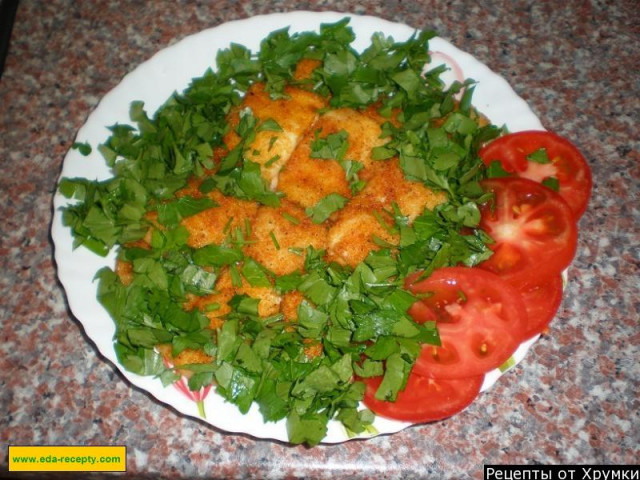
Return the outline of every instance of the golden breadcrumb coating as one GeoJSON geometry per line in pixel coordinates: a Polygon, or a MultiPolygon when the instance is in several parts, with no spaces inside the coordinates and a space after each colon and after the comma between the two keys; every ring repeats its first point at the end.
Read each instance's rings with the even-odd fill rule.
{"type": "Polygon", "coordinates": [[[251,224],[252,235],[251,242],[244,249],[245,253],[276,274],[283,275],[303,268],[305,257],[305,250],[307,246],[312,246],[316,249],[325,249],[327,242],[327,230],[325,226],[314,224],[306,215],[303,209],[284,199],[280,206],[276,208],[261,206],[251,224]]]}
{"type": "Polygon", "coordinates": [[[236,228],[244,228],[246,219],[250,221],[257,214],[258,204],[253,201],[248,201],[226,196],[214,189],[207,196],[216,202],[218,206],[210,208],[182,220],[181,223],[189,233],[187,243],[190,247],[199,248],[213,244],[221,244],[227,235],[236,228]]]}
{"type": "MultiPolygon", "coordinates": [[[[305,208],[314,206],[322,199],[333,192],[348,198],[352,195],[343,169],[337,161],[329,159],[319,159],[311,157],[311,143],[314,139],[314,132],[308,132],[293,153],[279,175],[278,188],[291,201],[305,208]]],[[[315,125],[323,122],[319,120],[315,125]]]]}
{"type": "Polygon", "coordinates": [[[316,339],[306,338],[302,340],[304,345],[305,345],[304,349],[304,353],[307,358],[311,360],[323,354],[323,346],[322,342],[316,339]]]}
{"type": "Polygon", "coordinates": [[[214,287],[220,295],[230,295],[229,299],[234,295],[240,295],[244,294],[255,299],[259,299],[258,311],[259,317],[266,317],[278,314],[280,305],[282,298],[273,287],[252,287],[242,276],[242,285],[238,287],[234,286],[229,268],[224,267],[221,271],[218,279],[214,287]]]}
{"type": "Polygon", "coordinates": [[[267,184],[271,189],[275,189],[278,182],[278,173],[287,162],[303,134],[316,119],[318,110],[325,105],[325,100],[316,94],[305,90],[291,87],[284,88],[287,98],[273,100],[265,90],[263,84],[255,84],[249,89],[240,106],[234,109],[229,120],[231,128],[224,139],[228,148],[232,149],[241,141],[234,128],[239,124],[240,116],[245,109],[250,109],[254,116],[262,122],[272,119],[281,127],[283,131],[276,131],[266,130],[258,132],[246,151],[246,158],[261,165],[261,173],[267,184]]]}
{"type": "Polygon", "coordinates": [[[387,140],[380,138],[381,132],[379,123],[367,115],[351,109],[342,108],[330,111],[320,116],[303,137],[287,164],[280,173],[278,188],[292,201],[305,208],[314,206],[323,198],[332,193],[337,193],[349,199],[352,193],[343,168],[336,160],[311,158],[311,143],[317,138],[324,138],[331,134],[335,134],[343,130],[347,133],[348,147],[344,156],[344,160],[354,160],[360,162],[364,168],[358,176],[367,179],[367,173],[374,163],[371,157],[372,148],[383,145],[387,140]]]}
{"type": "Polygon", "coordinates": [[[209,328],[214,329],[220,328],[224,322],[224,316],[232,311],[228,303],[234,295],[233,289],[227,289],[223,291],[216,291],[210,294],[202,296],[187,294],[187,298],[182,307],[188,311],[195,309],[202,311],[206,315],[209,320],[209,328]]]}
{"type": "Polygon", "coordinates": [[[302,59],[296,66],[295,72],[293,77],[295,81],[305,80],[310,78],[313,71],[317,68],[323,64],[320,60],[308,59],[302,59]]]}
{"type": "Polygon", "coordinates": [[[296,290],[289,292],[285,293],[282,297],[282,301],[280,307],[280,311],[284,316],[285,320],[289,322],[296,322],[298,318],[298,308],[304,299],[303,294],[296,290]]]}
{"type": "Polygon", "coordinates": [[[381,205],[391,207],[395,202],[404,216],[408,216],[411,223],[426,208],[431,210],[436,206],[446,201],[446,195],[442,192],[435,192],[421,183],[412,181],[406,179],[397,158],[379,162],[375,167],[375,171],[360,194],[352,203],[363,209],[375,208],[381,205]]]}
{"type": "Polygon", "coordinates": [[[329,230],[329,237],[327,255],[328,261],[334,261],[342,265],[356,266],[366,258],[369,252],[381,248],[375,242],[375,237],[392,244],[398,244],[398,235],[389,232],[382,222],[390,229],[392,224],[388,216],[380,210],[376,210],[378,217],[374,214],[374,210],[364,210],[358,205],[348,205],[339,214],[337,220],[329,230]]]}
{"type": "MultiPolygon", "coordinates": [[[[353,109],[345,108],[339,108],[325,113],[321,118],[322,121],[321,125],[322,130],[320,135],[324,136],[344,130],[347,134],[348,147],[345,155],[345,159],[356,160],[364,165],[365,170],[375,162],[371,157],[372,148],[384,145],[388,140],[388,138],[381,138],[381,130],[380,123],[370,116],[353,109]]],[[[321,123],[319,120],[316,125],[321,123]]]]}
{"type": "Polygon", "coordinates": [[[120,282],[125,286],[130,285],[134,278],[133,267],[132,263],[130,262],[119,259],[116,259],[116,265],[115,272],[119,278],[120,282]]]}
{"type": "MultiPolygon", "coordinates": [[[[201,364],[210,363],[214,358],[204,353],[205,351],[187,348],[175,357],[172,354],[172,348],[171,344],[163,344],[161,345],[156,345],[156,348],[163,358],[171,363],[176,367],[192,364],[201,364]]],[[[188,376],[191,373],[188,371],[180,372],[188,376]]]]}

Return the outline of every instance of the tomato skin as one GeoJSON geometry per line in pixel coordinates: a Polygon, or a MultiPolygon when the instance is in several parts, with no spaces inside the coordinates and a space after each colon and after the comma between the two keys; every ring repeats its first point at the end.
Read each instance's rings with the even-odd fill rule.
{"type": "Polygon", "coordinates": [[[542,332],[549,324],[556,314],[562,301],[563,291],[563,280],[561,275],[558,275],[545,282],[534,286],[521,289],[520,292],[523,298],[527,314],[527,327],[524,333],[524,337],[528,339],[542,332]]]}
{"type": "Polygon", "coordinates": [[[577,249],[577,226],[569,206],[557,193],[531,180],[513,177],[482,180],[481,184],[485,190],[495,194],[495,202],[488,202],[480,206],[481,216],[480,227],[496,241],[489,246],[495,254],[478,266],[497,274],[518,288],[537,285],[559,275],[571,262],[577,249]]]}
{"type": "Polygon", "coordinates": [[[504,170],[523,178],[527,178],[540,183],[547,177],[555,177],[559,183],[559,193],[569,205],[576,220],[582,216],[587,207],[592,188],[592,177],[590,168],[584,157],[576,147],[566,139],[554,133],[545,131],[524,131],[509,134],[492,141],[483,147],[479,152],[479,156],[487,166],[496,160],[500,162],[504,170]],[[541,164],[528,160],[527,156],[544,147],[551,163],[541,164]]]}
{"type": "Polygon", "coordinates": [[[428,293],[408,311],[418,324],[435,319],[441,341],[441,346],[423,345],[421,353],[414,367],[415,372],[421,375],[439,379],[462,378],[484,374],[498,367],[508,360],[524,339],[527,318],[524,303],[518,291],[496,275],[478,268],[449,267],[436,270],[430,277],[408,286],[413,294],[428,293]]]}
{"type": "Polygon", "coordinates": [[[416,423],[425,423],[443,419],[458,413],[471,404],[480,391],[484,379],[483,375],[468,378],[456,379],[434,379],[422,376],[412,372],[409,376],[405,390],[399,392],[395,402],[382,401],[375,398],[375,394],[381,382],[383,377],[375,377],[362,380],[367,384],[363,403],[377,415],[391,419],[416,423]]]}

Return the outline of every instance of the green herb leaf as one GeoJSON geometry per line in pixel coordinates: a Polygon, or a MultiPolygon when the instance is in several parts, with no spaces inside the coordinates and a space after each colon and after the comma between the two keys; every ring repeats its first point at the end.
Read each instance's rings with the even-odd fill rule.
{"type": "Polygon", "coordinates": [[[307,414],[302,416],[294,412],[287,417],[287,432],[289,440],[295,444],[306,443],[312,446],[317,445],[326,436],[327,430],[327,423],[328,419],[324,416],[320,414],[307,414]]]}
{"type": "Polygon", "coordinates": [[[487,169],[487,177],[492,178],[496,178],[507,177],[512,176],[512,174],[504,170],[500,161],[496,160],[492,161],[487,169]]]}
{"type": "Polygon", "coordinates": [[[299,225],[300,224],[300,220],[299,220],[293,216],[288,213],[283,211],[282,213],[281,213],[284,218],[290,222],[295,225],[299,225]]]}
{"type": "Polygon", "coordinates": [[[271,283],[263,266],[262,266],[252,258],[247,258],[244,262],[242,268],[242,274],[249,284],[253,287],[270,287],[271,283]]]}
{"type": "Polygon", "coordinates": [[[280,132],[284,130],[282,128],[274,119],[270,118],[261,123],[257,129],[258,132],[263,131],[269,131],[280,132]]]}
{"type": "Polygon", "coordinates": [[[297,289],[302,281],[302,276],[300,272],[293,272],[289,274],[276,277],[275,282],[275,287],[278,291],[283,293],[292,291],[297,289]]]}
{"type": "Polygon", "coordinates": [[[92,148],[89,143],[74,142],[71,148],[79,151],[81,155],[86,156],[90,155],[92,151],[92,148]]]}
{"type": "Polygon", "coordinates": [[[302,282],[298,286],[298,290],[305,294],[305,296],[317,305],[324,305],[329,303],[337,294],[337,289],[329,284],[325,279],[320,276],[317,272],[313,271],[305,276],[302,282]]]}
{"type": "Polygon", "coordinates": [[[315,206],[307,208],[305,212],[311,219],[314,223],[319,224],[327,220],[331,215],[333,213],[343,208],[349,200],[336,193],[331,193],[319,201],[315,206]]]}
{"type": "Polygon", "coordinates": [[[553,177],[548,177],[542,180],[541,184],[557,192],[559,191],[560,185],[560,184],[557,178],[553,177]]]}
{"type": "Polygon", "coordinates": [[[308,338],[320,338],[326,326],[329,319],[328,315],[314,308],[308,303],[308,302],[303,301],[297,309],[298,322],[300,326],[299,331],[302,336],[308,338]]]}
{"type": "Polygon", "coordinates": [[[196,198],[189,196],[184,196],[172,202],[160,204],[157,208],[158,214],[158,221],[166,226],[175,226],[183,219],[196,214],[213,207],[218,207],[217,203],[206,197],[200,198],[196,198]]]}
{"type": "Polygon", "coordinates": [[[319,137],[317,131],[315,139],[311,142],[311,158],[326,159],[342,160],[348,147],[348,133],[344,130],[340,130],[339,132],[330,134],[325,137],[319,137]]]}
{"type": "Polygon", "coordinates": [[[530,161],[541,164],[547,164],[552,162],[548,157],[547,152],[545,148],[540,148],[525,157],[530,161]]]}
{"type": "Polygon", "coordinates": [[[219,266],[231,265],[242,260],[244,257],[242,251],[234,248],[215,245],[208,245],[195,251],[193,255],[193,259],[196,264],[203,266],[219,266]]]}
{"type": "Polygon", "coordinates": [[[399,391],[404,389],[410,372],[413,365],[406,362],[401,353],[394,353],[387,358],[386,363],[386,371],[382,381],[379,386],[375,396],[376,399],[386,401],[395,401],[399,391]]]}

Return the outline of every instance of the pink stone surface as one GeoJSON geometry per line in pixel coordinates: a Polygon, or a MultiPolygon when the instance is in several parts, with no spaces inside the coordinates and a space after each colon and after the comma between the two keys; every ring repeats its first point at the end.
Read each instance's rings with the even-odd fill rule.
{"type": "Polygon", "coordinates": [[[416,27],[432,29],[504,76],[540,117],[545,126],[571,139],[583,151],[594,172],[594,189],[590,207],[580,222],[580,242],[561,309],[546,336],[537,342],[525,359],[462,414],[442,422],[414,427],[393,435],[309,449],[222,432],[176,413],[128,384],[97,352],[69,311],[55,271],[49,232],[52,215],[52,198],[64,155],[95,104],[129,71],[162,48],[200,30],[252,15],[292,10],[293,2],[250,2],[22,1],[19,6],[0,88],[1,233],[0,244],[0,477],[7,472],[7,444],[127,445],[129,478],[482,478],[483,464],[638,463],[640,442],[640,230],[640,139],[637,128],[640,118],[640,13],[634,0],[539,2],[520,1],[483,2],[456,0],[443,2],[303,1],[294,3],[301,10],[331,10],[374,15],[416,27]]]}

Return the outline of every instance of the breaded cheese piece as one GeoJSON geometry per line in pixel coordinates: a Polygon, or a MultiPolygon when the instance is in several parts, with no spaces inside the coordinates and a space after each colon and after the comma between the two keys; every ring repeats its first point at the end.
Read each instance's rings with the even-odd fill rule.
{"type": "Polygon", "coordinates": [[[228,303],[235,295],[240,295],[244,294],[260,300],[258,307],[259,316],[266,317],[277,314],[279,311],[282,298],[273,288],[267,287],[253,287],[249,285],[246,279],[242,278],[242,285],[238,287],[234,286],[229,268],[226,267],[221,270],[215,285],[215,289],[214,293],[202,296],[189,295],[184,305],[185,310],[189,311],[195,308],[203,312],[209,318],[210,322],[209,328],[215,329],[221,327],[224,322],[224,316],[231,312],[231,308],[228,303]],[[213,310],[211,306],[215,307],[213,310]]]}
{"type": "Polygon", "coordinates": [[[183,219],[181,223],[189,232],[187,243],[190,247],[199,248],[212,244],[221,244],[228,233],[237,227],[244,228],[245,219],[251,221],[257,213],[258,205],[255,201],[248,201],[226,196],[217,190],[214,190],[207,195],[219,205],[208,209],[183,219]]]}
{"type": "MultiPolygon", "coordinates": [[[[175,366],[178,367],[191,364],[201,364],[210,363],[214,358],[206,354],[205,354],[203,350],[198,350],[190,348],[184,349],[181,353],[174,357],[172,354],[172,344],[162,344],[160,345],[156,345],[156,348],[163,358],[175,366]]],[[[192,373],[189,371],[185,371],[180,373],[182,373],[188,376],[192,373]]]]}
{"type": "Polygon", "coordinates": [[[347,198],[351,197],[351,191],[344,169],[336,160],[311,157],[311,146],[316,137],[323,138],[344,130],[347,134],[348,147],[344,156],[344,160],[354,160],[360,162],[364,168],[359,174],[360,178],[366,180],[374,162],[371,157],[371,149],[384,144],[386,140],[380,137],[381,133],[380,124],[370,116],[349,108],[340,108],[328,112],[318,118],[302,139],[281,172],[278,187],[290,200],[305,208],[313,206],[329,194],[336,193],[347,198]]]}
{"type": "Polygon", "coordinates": [[[340,108],[321,115],[304,136],[287,164],[280,173],[278,188],[292,201],[305,208],[316,205],[321,199],[332,193],[337,193],[347,198],[351,197],[351,190],[344,170],[338,162],[332,159],[311,158],[311,146],[316,137],[323,138],[344,130],[347,134],[348,147],[344,156],[344,160],[356,160],[364,166],[358,177],[366,180],[369,171],[374,163],[371,157],[371,152],[374,147],[384,145],[386,139],[380,138],[381,132],[380,124],[369,116],[352,109],[340,108]]]}
{"type": "Polygon", "coordinates": [[[397,204],[402,214],[408,217],[411,222],[426,209],[432,210],[436,206],[446,201],[446,194],[442,192],[435,192],[419,182],[410,181],[406,179],[396,157],[389,160],[378,162],[372,175],[364,188],[352,203],[363,209],[383,207],[390,209],[393,203],[397,204]]]}
{"type": "Polygon", "coordinates": [[[378,211],[378,219],[371,209],[362,209],[358,204],[350,204],[340,212],[337,220],[329,230],[329,239],[327,253],[327,260],[354,267],[364,260],[371,251],[381,248],[374,240],[375,237],[392,244],[397,244],[399,239],[397,234],[391,232],[381,224],[382,220],[388,227],[392,227],[392,222],[384,212],[378,211]]]}
{"type": "Polygon", "coordinates": [[[364,168],[363,173],[376,162],[371,157],[372,148],[384,145],[388,140],[388,138],[381,138],[381,130],[380,123],[369,115],[350,108],[340,108],[329,111],[322,116],[322,130],[320,135],[325,136],[330,133],[336,133],[343,130],[347,133],[348,148],[345,155],[345,159],[355,160],[363,164],[364,168]]]}
{"type": "Polygon", "coordinates": [[[312,246],[316,249],[325,249],[327,242],[327,230],[325,226],[314,224],[306,215],[302,209],[289,201],[283,200],[278,208],[261,206],[251,224],[251,242],[244,249],[245,253],[276,274],[283,275],[302,269],[305,259],[305,250],[307,246],[312,246]]]}
{"type": "Polygon", "coordinates": [[[313,206],[329,194],[336,193],[348,198],[352,194],[343,169],[337,161],[328,159],[317,159],[311,157],[311,143],[315,137],[311,131],[300,142],[288,161],[279,174],[278,189],[291,201],[305,208],[313,206]]]}
{"type": "Polygon", "coordinates": [[[229,268],[223,268],[215,285],[216,292],[222,297],[217,297],[218,300],[224,299],[228,294],[230,299],[235,295],[240,295],[244,294],[255,299],[259,299],[258,311],[259,317],[266,317],[274,315],[278,313],[282,298],[273,287],[252,287],[242,276],[242,285],[238,287],[234,286],[229,268]]]}
{"type": "Polygon", "coordinates": [[[209,329],[219,329],[224,322],[224,316],[229,313],[231,309],[228,303],[232,298],[234,294],[233,289],[226,289],[221,291],[216,290],[214,293],[201,296],[190,294],[187,295],[187,299],[183,306],[184,309],[188,311],[195,309],[201,310],[209,320],[209,329]]]}
{"type": "Polygon", "coordinates": [[[277,187],[278,179],[278,173],[287,162],[303,134],[316,119],[318,110],[326,104],[325,100],[317,94],[297,88],[291,87],[284,88],[288,98],[272,100],[265,90],[264,84],[260,83],[250,87],[240,106],[233,110],[229,118],[230,130],[224,138],[225,143],[229,149],[233,149],[241,140],[235,130],[240,121],[240,115],[244,109],[250,109],[255,117],[261,122],[272,119],[281,127],[283,131],[274,131],[266,130],[257,132],[255,138],[246,151],[246,158],[261,165],[261,173],[268,186],[273,190],[277,187]]]}
{"type": "Polygon", "coordinates": [[[302,59],[297,64],[294,72],[293,79],[296,81],[311,79],[311,76],[314,70],[322,65],[322,61],[315,59],[302,59]]]}
{"type": "Polygon", "coordinates": [[[280,312],[284,315],[284,319],[289,322],[296,322],[298,319],[298,309],[300,305],[305,298],[301,292],[295,290],[290,292],[287,292],[283,295],[282,300],[280,307],[280,312]]]}
{"type": "Polygon", "coordinates": [[[123,286],[129,286],[132,282],[134,278],[133,267],[133,263],[128,261],[117,259],[116,262],[115,272],[123,286]]]}

